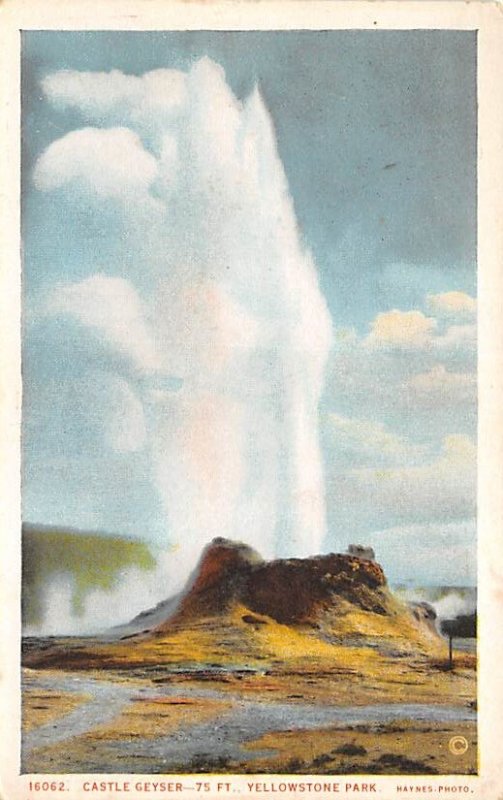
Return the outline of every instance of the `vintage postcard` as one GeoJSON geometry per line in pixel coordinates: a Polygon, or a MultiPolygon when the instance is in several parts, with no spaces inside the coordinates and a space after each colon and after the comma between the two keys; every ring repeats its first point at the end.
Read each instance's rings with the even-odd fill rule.
{"type": "Polygon", "coordinates": [[[0,794],[6,800],[180,798],[380,796],[385,799],[420,794],[500,800],[503,796],[501,646],[503,587],[501,528],[501,372],[503,99],[500,87],[503,16],[498,5],[479,3],[121,3],[3,4],[2,139],[4,150],[2,293],[4,352],[2,356],[2,677],[4,726],[0,794]]]}

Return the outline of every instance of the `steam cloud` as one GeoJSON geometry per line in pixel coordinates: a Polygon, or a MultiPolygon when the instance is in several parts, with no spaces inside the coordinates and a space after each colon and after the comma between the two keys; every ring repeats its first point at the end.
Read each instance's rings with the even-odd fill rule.
{"type": "Polygon", "coordinates": [[[28,636],[46,635],[48,636],[77,634],[82,635],[93,634],[108,630],[114,625],[127,623],[141,612],[153,607],[169,594],[166,582],[166,576],[171,573],[169,552],[160,555],[156,567],[148,572],[137,567],[129,567],[121,570],[113,588],[90,587],[81,599],[82,609],[78,614],[73,603],[77,587],[77,578],[70,570],[58,572],[47,578],[41,594],[41,607],[37,609],[42,617],[42,622],[23,624],[23,635],[28,636]]]}
{"type": "Polygon", "coordinates": [[[120,208],[124,257],[121,280],[96,273],[80,283],[54,289],[47,299],[44,313],[67,314],[96,331],[129,362],[139,380],[128,387],[143,406],[146,448],[166,519],[169,581],[164,586],[163,597],[180,588],[204,545],[215,535],[247,541],[265,556],[305,556],[321,551],[325,530],[325,501],[318,426],[318,407],[331,340],[331,322],[310,253],[303,247],[271,119],[258,88],[243,104],[234,97],[219,66],[205,58],[195,63],[188,73],[159,69],[140,78],[118,74],[59,72],[44,79],[44,93],[54,105],[77,108],[89,122],[102,126],[73,131],[50,145],[39,158],[33,178],[41,191],[72,191],[88,202],[109,202],[120,208]]]}
{"type": "Polygon", "coordinates": [[[476,602],[474,597],[464,596],[456,592],[452,592],[433,603],[438,616],[441,620],[448,619],[454,619],[460,616],[472,614],[476,611],[476,602]]]}
{"type": "Polygon", "coordinates": [[[413,588],[406,590],[400,590],[397,592],[402,599],[406,601],[419,602],[426,602],[433,606],[437,614],[439,620],[443,620],[454,619],[461,616],[473,614],[476,610],[476,593],[474,589],[465,588],[446,590],[442,593],[435,587],[425,588],[413,588]]]}

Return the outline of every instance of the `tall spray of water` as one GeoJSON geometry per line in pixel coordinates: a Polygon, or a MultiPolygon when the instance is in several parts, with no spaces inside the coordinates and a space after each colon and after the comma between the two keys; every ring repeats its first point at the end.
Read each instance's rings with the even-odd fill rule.
{"type": "MultiPolygon", "coordinates": [[[[142,397],[152,471],[165,513],[171,591],[179,587],[204,547],[215,535],[246,541],[267,556],[305,556],[321,551],[325,530],[325,499],[318,426],[318,406],[331,339],[331,323],[311,256],[302,243],[269,112],[257,88],[243,104],[232,93],[219,66],[204,57],[186,73],[161,69],[140,77],[61,71],[45,78],[44,92],[55,105],[76,106],[97,126],[68,134],[45,150],[36,167],[35,180],[40,189],[53,189],[50,162],[58,162],[58,182],[91,182],[85,166],[91,139],[95,153],[121,139],[124,146],[121,193],[94,166],[93,191],[122,205],[126,238],[123,279],[94,275],[87,280],[86,292],[123,297],[135,346],[136,368],[143,370],[142,397]],[[63,169],[70,138],[80,134],[78,165],[63,169]]],[[[83,283],[58,296],[65,312],[73,313],[68,292],[83,292],[83,283]]],[[[99,311],[91,321],[81,312],[80,321],[104,330],[106,323],[99,311]]]]}
{"type": "Polygon", "coordinates": [[[242,108],[230,93],[220,69],[206,60],[196,65],[188,76],[186,115],[170,145],[172,180],[167,179],[164,194],[169,222],[185,233],[171,250],[166,242],[166,269],[159,283],[152,318],[162,350],[163,368],[184,381],[179,392],[158,393],[152,442],[157,476],[169,526],[179,543],[188,542],[196,553],[214,536],[222,535],[247,541],[266,554],[307,555],[319,551],[325,530],[324,492],[318,435],[318,405],[330,336],[330,322],[309,254],[302,247],[270,117],[257,89],[242,108]]]}

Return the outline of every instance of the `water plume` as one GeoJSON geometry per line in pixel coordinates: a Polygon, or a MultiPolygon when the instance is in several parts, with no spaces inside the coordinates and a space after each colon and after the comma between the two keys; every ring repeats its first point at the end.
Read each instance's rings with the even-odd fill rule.
{"type": "Polygon", "coordinates": [[[318,405],[331,332],[329,316],[319,289],[315,267],[301,241],[283,167],[279,157],[271,118],[257,88],[243,106],[231,95],[220,68],[205,59],[194,66],[187,78],[189,101],[177,127],[176,146],[171,147],[170,171],[173,180],[161,182],[167,219],[175,219],[183,232],[172,249],[166,239],[165,262],[160,272],[150,319],[159,343],[164,371],[181,379],[178,392],[154,390],[152,449],[157,481],[163,500],[169,531],[181,551],[179,558],[192,561],[214,535],[247,541],[266,555],[310,555],[321,549],[325,531],[325,502],[318,429],[318,405]]]}
{"type": "MultiPolygon", "coordinates": [[[[162,69],[138,78],[113,71],[105,80],[102,73],[59,72],[44,78],[44,93],[55,106],[77,108],[87,121],[101,126],[67,134],[44,151],[35,170],[37,188],[51,192],[60,187],[80,187],[88,200],[107,164],[89,170],[88,139],[94,149],[106,132],[106,153],[113,153],[113,137],[128,144],[128,162],[113,168],[94,189],[100,202],[122,203],[121,236],[125,243],[121,282],[143,344],[134,348],[136,374],[141,376],[141,397],[145,418],[145,445],[165,518],[166,596],[180,588],[206,544],[216,535],[239,540],[256,547],[264,556],[306,556],[321,552],[325,533],[325,495],[318,425],[318,407],[331,340],[331,322],[311,255],[303,243],[278,148],[272,118],[257,87],[243,103],[232,94],[221,67],[204,57],[186,73],[162,69]],[[140,299],[133,304],[129,285],[140,299]],[[142,369],[142,350],[149,353],[142,369]],[[121,169],[128,176],[120,183],[121,169]]],[[[88,323],[127,353],[126,338],[120,329],[120,316],[102,310],[88,323]]],[[[106,277],[86,279],[86,304],[91,285],[100,285],[102,308],[106,277]]],[[[72,307],[65,311],[76,316],[76,293],[72,290],[72,307]]],[[[90,317],[86,311],[77,318],[84,324],[90,317]]],[[[118,303],[110,290],[110,304],[118,303]]]]}

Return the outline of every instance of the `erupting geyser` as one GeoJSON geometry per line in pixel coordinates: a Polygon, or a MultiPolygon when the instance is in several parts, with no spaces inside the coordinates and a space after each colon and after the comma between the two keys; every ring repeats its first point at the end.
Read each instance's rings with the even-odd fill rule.
{"type": "Polygon", "coordinates": [[[219,67],[205,59],[197,63],[185,78],[186,98],[173,121],[164,131],[160,159],[159,194],[163,204],[165,257],[158,262],[160,274],[150,313],[163,371],[180,379],[179,391],[155,391],[155,418],[152,435],[155,468],[173,541],[181,547],[179,556],[193,564],[202,547],[216,535],[248,541],[267,555],[310,555],[320,551],[325,531],[325,503],[318,428],[318,405],[331,335],[331,323],[312,260],[302,245],[269,114],[257,88],[243,106],[234,98],[219,67]]]}
{"type": "Polygon", "coordinates": [[[121,395],[135,411],[134,431],[122,422],[115,429],[116,447],[132,451],[140,447],[149,454],[152,475],[165,512],[168,583],[162,582],[164,596],[182,585],[204,546],[216,535],[246,541],[266,556],[307,556],[321,552],[325,530],[325,500],[318,426],[318,406],[331,339],[331,322],[312,259],[302,242],[271,119],[257,87],[243,104],[232,94],[221,67],[204,57],[187,72],[159,69],[141,76],[63,71],[47,76],[42,83],[46,96],[57,106],[76,106],[89,123],[100,125],[72,131],[50,145],[39,158],[33,175],[37,188],[45,191],[64,190],[69,183],[86,197],[98,197],[97,215],[106,203],[120,212],[121,263],[54,291],[47,301],[45,314],[70,314],[86,327],[99,330],[113,347],[129,356],[135,375],[134,383],[121,382],[121,395]],[[119,165],[114,153],[119,146],[122,156],[119,165]]]}

